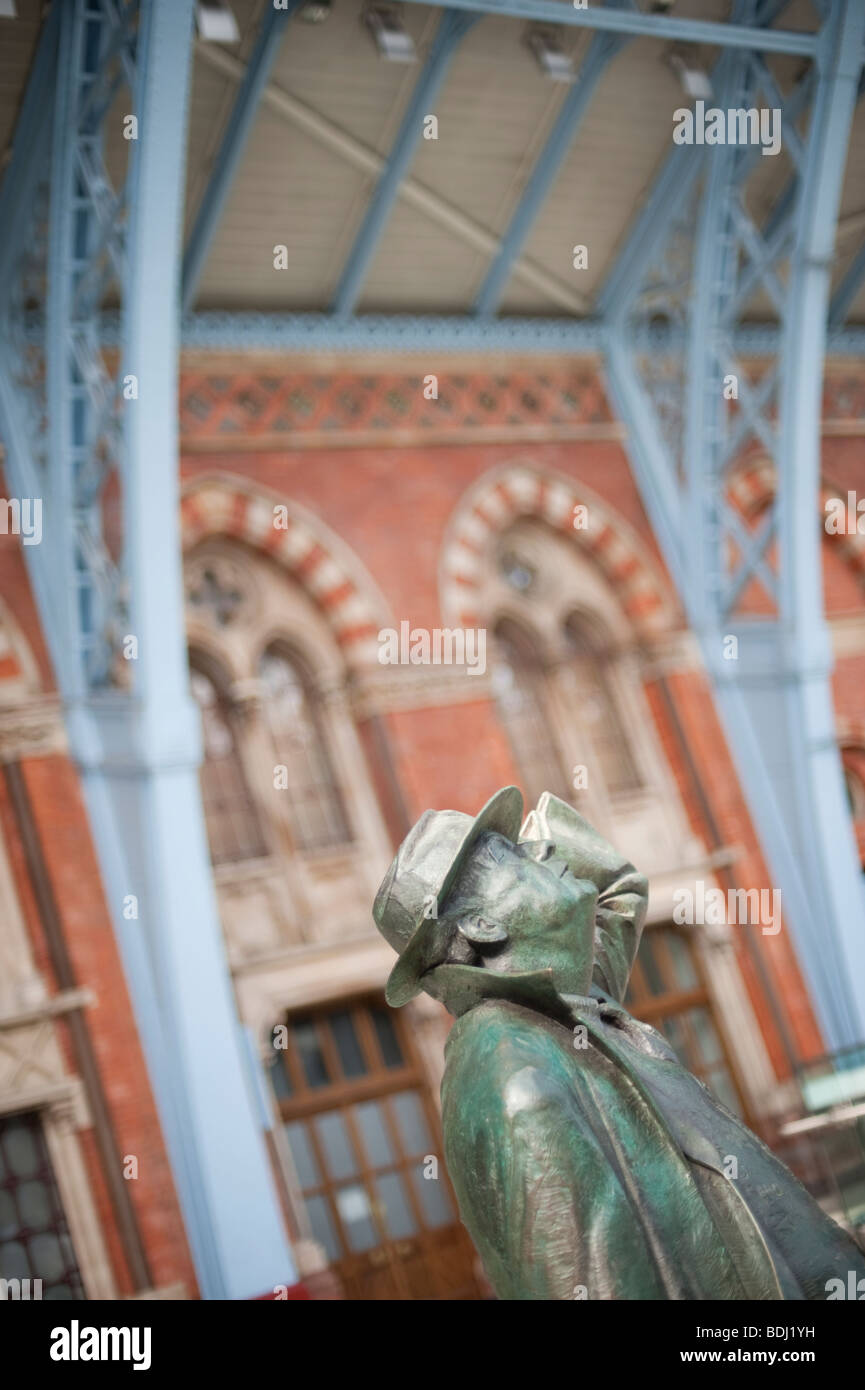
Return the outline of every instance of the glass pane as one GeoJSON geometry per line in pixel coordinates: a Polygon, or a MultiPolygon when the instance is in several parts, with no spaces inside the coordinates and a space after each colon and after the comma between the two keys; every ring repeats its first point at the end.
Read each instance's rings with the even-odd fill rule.
{"type": "Polygon", "coordinates": [[[0,1278],[10,1279],[31,1277],[31,1270],[24,1245],[16,1241],[0,1244],[0,1278]]]}
{"type": "Polygon", "coordinates": [[[346,1078],[353,1078],[366,1072],[367,1068],[355,1030],[353,1021],[349,1012],[340,1012],[330,1016],[329,1022],[339,1055],[341,1067],[346,1078]]]}
{"type": "Polygon", "coordinates": [[[38,1171],[38,1155],[33,1136],[30,1130],[23,1125],[12,1123],[6,1128],[3,1143],[6,1158],[11,1174],[18,1177],[31,1177],[38,1171]]]}
{"type": "Polygon", "coordinates": [[[719,1038],[707,1008],[696,1008],[689,1011],[689,1017],[694,1031],[696,1035],[702,1062],[706,1064],[713,1064],[721,1061],[723,1056],[719,1038]]]}
{"type": "Polygon", "coordinates": [[[699,987],[699,981],[689,948],[680,936],[674,932],[665,933],[673,963],[677,987],[683,990],[695,989],[699,987]]]}
{"type": "Polygon", "coordinates": [[[278,1100],[288,1099],[292,1096],[293,1090],[291,1079],[286,1066],[284,1050],[275,1050],[275,1058],[269,1066],[268,1071],[271,1086],[274,1094],[278,1100]]]}
{"type": "Polygon", "coordinates": [[[48,1193],[42,1183],[34,1180],[21,1184],[17,1192],[17,1200],[21,1225],[35,1231],[51,1225],[52,1215],[48,1193]]]}
{"type": "Polygon", "coordinates": [[[8,1239],[17,1228],[18,1218],[11,1195],[5,1191],[0,1191],[0,1240],[8,1239]]]}
{"type": "Polygon", "coordinates": [[[392,1019],[388,1011],[380,1008],[373,1008],[371,1012],[381,1054],[386,1067],[398,1067],[404,1065],[404,1060],[392,1019]]]}
{"type": "Polygon", "coordinates": [[[390,1102],[397,1121],[399,1132],[405,1152],[410,1155],[425,1154],[431,1150],[431,1140],[429,1131],[420,1101],[416,1092],[406,1091],[391,1097],[390,1102]]]}
{"type": "Polygon", "coordinates": [[[300,1185],[304,1189],[321,1185],[321,1179],[317,1162],[304,1124],[295,1122],[284,1126],[285,1134],[288,1141],[300,1185]]]}
{"type": "Polygon", "coordinates": [[[491,673],[491,686],[498,711],[509,737],[530,801],[536,800],[545,789],[566,797],[570,789],[563,781],[562,762],[554,741],[549,715],[547,678],[531,635],[504,619],[494,631],[494,660],[491,673]]]}
{"type": "Polygon", "coordinates": [[[652,995],[661,995],[667,992],[662,977],[658,964],[655,958],[650,928],[643,936],[639,949],[638,956],[644,972],[645,978],[652,995]]]}
{"type": "Polygon", "coordinates": [[[315,694],[300,667],[284,653],[271,649],[261,657],[260,674],[264,690],[263,714],[269,728],[279,763],[285,766],[288,780],[286,789],[296,843],[304,850],[348,843],[351,837],[320,720],[320,709],[315,694]]]}
{"type": "Polygon", "coordinates": [[[201,788],[212,858],[216,864],[261,856],[266,852],[257,815],[249,795],[244,771],[224,702],[215,684],[207,674],[193,667],[190,673],[191,691],[201,711],[204,749],[204,759],[200,772],[201,788]]]}
{"type": "Polygon", "coordinates": [[[400,1239],[416,1233],[417,1225],[412,1213],[402,1179],[398,1173],[393,1172],[377,1178],[377,1186],[380,1198],[384,1208],[385,1221],[388,1233],[392,1239],[400,1239]]]}
{"type": "Polygon", "coordinates": [[[680,1022],[674,1015],[658,1021],[657,1026],[668,1040],[682,1063],[688,1068],[689,1060],[683,1032],[680,1022]]]}
{"type": "Polygon", "coordinates": [[[54,1234],[44,1233],[31,1239],[29,1247],[35,1276],[48,1280],[57,1280],[64,1271],[65,1263],[58,1239],[54,1234]]]}
{"type": "Polygon", "coordinates": [[[300,1055],[307,1084],[311,1089],[329,1084],[330,1080],[319,1044],[315,1027],[311,1020],[294,1023],[293,1030],[294,1040],[300,1055]]]}
{"type": "Polygon", "coordinates": [[[318,1117],[316,1121],[316,1130],[325,1155],[325,1162],[330,1176],[335,1179],[345,1178],[355,1174],[358,1167],[343,1117],[339,1112],[332,1112],[318,1117]]]}
{"type": "Polygon", "coordinates": [[[367,1102],[355,1106],[353,1113],[361,1134],[368,1164],[373,1167],[386,1166],[395,1160],[382,1106],[377,1102],[367,1102]]]}
{"type": "Polygon", "coordinates": [[[378,1244],[378,1238],[373,1221],[371,1204],[366,1190],[358,1184],[338,1190],[336,1197],[339,1212],[351,1250],[357,1252],[369,1249],[378,1244]]]}
{"type": "Polygon", "coordinates": [[[45,1298],[64,1296],[79,1299],[84,1297],[76,1264],[75,1254],[54,1180],[50,1159],[38,1114],[29,1113],[0,1120],[0,1143],[7,1161],[0,1198],[0,1278],[40,1278],[44,1283],[42,1293],[45,1298]]]}
{"type": "Polygon", "coordinates": [[[447,1187],[441,1171],[441,1164],[438,1165],[438,1176],[425,1177],[426,1164],[419,1164],[412,1171],[414,1186],[422,1208],[425,1222],[429,1227],[436,1227],[450,1223],[455,1219],[447,1187]]]}
{"type": "Polygon", "coordinates": [[[723,1067],[716,1067],[706,1076],[705,1082],[726,1107],[731,1110],[734,1114],[741,1115],[741,1106],[738,1095],[727,1070],[723,1067]]]}
{"type": "Polygon", "coordinates": [[[342,1254],[334,1225],[326,1199],[319,1196],[308,1199],[306,1204],[314,1239],[323,1246],[330,1260],[335,1260],[340,1258],[342,1254]]]}

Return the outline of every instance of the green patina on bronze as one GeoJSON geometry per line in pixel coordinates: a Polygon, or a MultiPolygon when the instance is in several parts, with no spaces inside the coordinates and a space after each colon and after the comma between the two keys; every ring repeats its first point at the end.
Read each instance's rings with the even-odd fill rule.
{"type": "Polygon", "coordinates": [[[547,792],[522,824],[522,796],[513,786],[496,794],[476,818],[452,811],[425,811],[402,845],[377,894],[373,912],[379,930],[399,954],[387,986],[388,1001],[399,1007],[423,990],[441,1001],[457,1019],[448,1041],[442,1092],[445,1157],[462,1215],[499,1299],[827,1299],[830,1280],[865,1276],[865,1257],[856,1243],[821,1210],[797,1180],[746,1127],[680,1064],[661,1034],[632,1018],[621,1005],[646,912],[647,882],[571,807],[547,792]]]}

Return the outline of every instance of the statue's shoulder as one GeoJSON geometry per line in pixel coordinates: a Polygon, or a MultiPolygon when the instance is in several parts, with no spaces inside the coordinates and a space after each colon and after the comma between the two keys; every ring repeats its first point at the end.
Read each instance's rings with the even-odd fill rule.
{"type": "Polygon", "coordinates": [[[513,1078],[521,1073],[532,1073],[543,1085],[536,1084],[530,1089],[539,1099],[541,1090],[548,1095],[551,1088],[569,1088],[569,1061],[566,1050],[569,1034],[561,1026],[529,1009],[509,1001],[482,1002],[459,1018],[452,1028],[445,1051],[446,1063],[445,1080],[461,1085],[470,1080],[472,1091],[482,1086],[503,1097],[513,1078]]]}

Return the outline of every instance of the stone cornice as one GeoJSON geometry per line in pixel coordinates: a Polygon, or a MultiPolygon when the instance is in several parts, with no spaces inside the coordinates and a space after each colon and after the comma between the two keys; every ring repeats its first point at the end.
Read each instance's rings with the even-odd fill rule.
{"type": "Polygon", "coordinates": [[[10,762],[24,758],[39,757],[68,752],[68,748],[60,700],[56,697],[42,697],[11,706],[0,706],[0,762],[10,762]]]}

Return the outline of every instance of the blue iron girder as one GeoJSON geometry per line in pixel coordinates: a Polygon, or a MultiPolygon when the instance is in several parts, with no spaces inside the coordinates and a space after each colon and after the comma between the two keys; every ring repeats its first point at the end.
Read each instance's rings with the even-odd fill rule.
{"type": "MultiPolygon", "coordinates": [[[[857,98],[865,25],[865,6],[843,2],[827,8],[817,53],[814,99],[806,136],[797,132],[789,149],[794,171],[782,207],[759,229],[748,210],[746,184],[754,164],[754,148],[720,144],[701,151],[701,209],[687,283],[689,347],[675,350],[683,365],[682,444],[678,466],[666,450],[651,397],[643,387],[629,340],[640,312],[642,285],[679,212],[670,206],[651,247],[631,243],[602,301],[608,315],[610,377],[631,434],[631,457],[713,682],[716,700],[771,872],[782,889],[784,904],[827,1043],[836,1048],[865,1038],[865,942],[862,882],[840,768],[830,689],[831,654],[823,610],[818,499],[820,404],[832,251],[850,123],[857,98]],[[736,512],[728,492],[730,477],[749,441],[760,446],[776,466],[777,500],[753,526],[736,512]],[[737,358],[743,315],[756,289],[775,300],[782,319],[775,353],[758,381],[748,376],[737,358]],[[722,381],[731,374],[739,383],[736,415],[723,398],[722,381]],[[763,583],[762,605],[742,605],[756,578],[763,583]],[[732,634],[738,639],[738,660],[726,660],[725,643],[732,634]],[[777,269],[787,263],[786,285],[777,269]]],[[[782,126],[801,114],[803,83],[785,101],[761,61],[746,53],[727,53],[715,71],[716,102],[723,110],[754,107],[759,97],[784,104],[782,126]]],[[[692,180],[694,154],[674,151],[658,187],[672,193],[676,164],[692,180]]]]}
{"type": "Polygon", "coordinates": [[[604,33],[594,35],[579,71],[560,109],[552,130],[534,166],[520,200],[478,294],[474,308],[476,315],[485,316],[495,313],[513,267],[570,148],[600,80],[611,60],[628,40],[604,33]]]}
{"type": "MultiPolygon", "coordinates": [[[[817,35],[809,33],[767,29],[757,37],[754,25],[717,22],[645,12],[634,8],[622,11],[608,9],[593,3],[579,8],[562,0],[449,0],[449,7],[474,13],[527,20],[550,25],[574,26],[605,31],[619,35],[652,37],[664,41],[677,41],[715,45],[723,48],[756,49],[773,52],[810,56],[816,51],[817,35]]],[[[407,0],[407,3],[429,4],[429,0],[407,0]]]]}
{"type": "Polygon", "coordinates": [[[424,118],[428,115],[444,82],[459,43],[475,22],[475,16],[445,9],[424,66],[413,91],[391,151],[345,265],[334,297],[333,312],[340,316],[348,316],[353,312],[361,293],[364,280],[378,248],[381,237],[422,135],[424,118]]]}
{"type": "Polygon", "coordinates": [[[235,100],[184,254],[182,277],[182,308],[187,312],[194,303],[199,282],[226,202],[258,112],[262,92],[266,86],[285,33],[287,21],[301,0],[287,0],[286,7],[278,10],[269,5],[262,18],[256,42],[235,100]]]}
{"type": "MultiPolygon", "coordinates": [[[[189,690],[182,589],[176,400],[179,347],[179,247],[194,0],[69,0],[53,8],[50,24],[59,25],[53,85],[36,66],[42,105],[24,100],[32,116],[30,159],[42,160],[50,145],[50,194],[40,262],[30,271],[26,245],[0,243],[0,259],[15,270],[3,322],[12,329],[0,360],[0,410],[12,486],[36,478],[44,498],[44,544],[25,548],[64,703],[71,753],[78,764],[106,892],[202,1294],[213,1298],[254,1297],[295,1279],[228,975],[198,784],[201,720],[189,690]],[[117,547],[105,530],[104,485],[110,477],[120,491],[124,543],[117,547]],[[117,123],[136,117],[124,183],[116,190],[107,169],[119,167],[117,123]],[[104,353],[102,313],[109,290],[121,301],[116,348],[104,353]],[[48,304],[32,338],[31,299],[48,280],[48,304]],[[48,433],[29,435],[25,422],[47,415],[48,433]]],[[[31,238],[46,219],[45,188],[19,165],[11,195],[26,194],[30,206],[14,218],[17,237],[31,238]]]]}
{"type": "MultiPolygon", "coordinates": [[[[467,351],[488,351],[497,353],[595,355],[606,346],[605,324],[600,318],[497,316],[486,319],[465,315],[367,314],[343,318],[327,313],[273,313],[207,310],[187,314],[182,321],[182,346],[190,351],[273,352],[414,352],[459,353],[467,351]]],[[[737,328],[733,340],[739,355],[756,358],[770,356],[777,350],[780,329],[773,323],[757,323],[737,328]]],[[[852,326],[832,334],[828,343],[831,355],[841,358],[865,357],[865,328],[852,326]]],[[[646,351],[660,350],[670,342],[669,335],[645,334],[636,336],[636,345],[644,343],[646,351]]],[[[116,321],[109,315],[103,318],[103,344],[117,341],[116,321]]]]}

